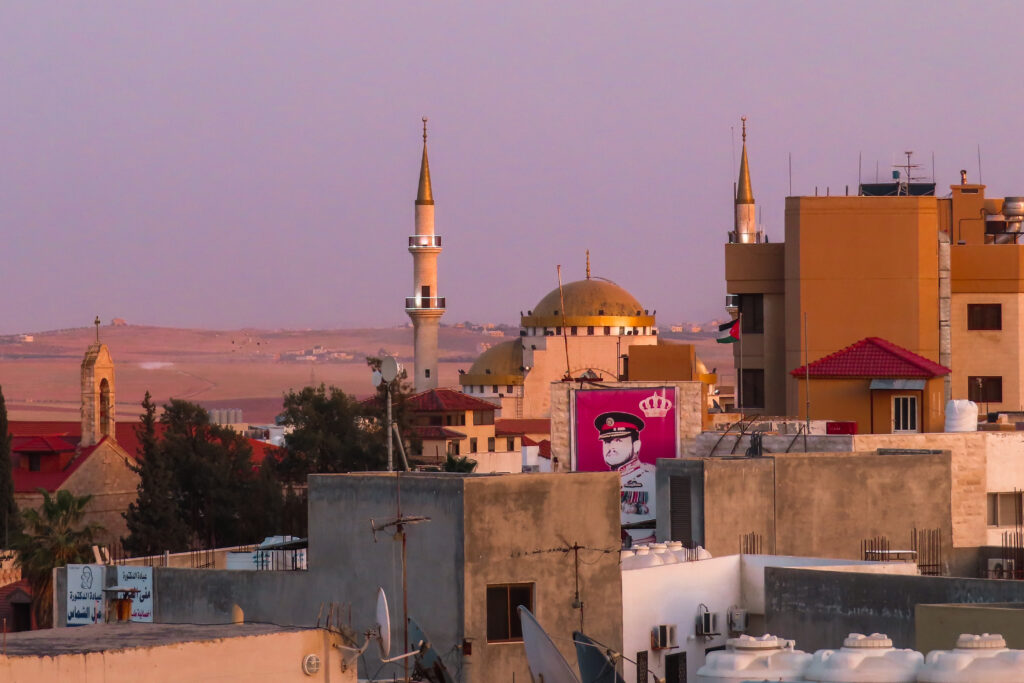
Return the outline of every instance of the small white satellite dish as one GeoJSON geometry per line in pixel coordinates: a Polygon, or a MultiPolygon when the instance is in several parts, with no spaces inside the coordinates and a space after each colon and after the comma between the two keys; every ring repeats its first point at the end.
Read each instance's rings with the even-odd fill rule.
{"type": "Polygon", "coordinates": [[[372,373],[372,383],[375,388],[380,386],[383,381],[383,377],[381,372],[375,369],[372,373]]]}
{"type": "Polygon", "coordinates": [[[390,651],[391,637],[390,617],[387,600],[383,588],[379,588],[376,607],[376,615],[379,632],[379,645],[382,659],[387,659],[390,651]]]}
{"type": "Polygon", "coordinates": [[[389,383],[395,380],[399,372],[398,364],[395,358],[391,356],[385,356],[382,360],[380,371],[384,381],[389,383]]]}

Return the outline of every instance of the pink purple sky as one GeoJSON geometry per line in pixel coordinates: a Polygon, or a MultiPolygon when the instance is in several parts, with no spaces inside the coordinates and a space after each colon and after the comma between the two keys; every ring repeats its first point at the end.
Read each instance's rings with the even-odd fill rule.
{"type": "Polygon", "coordinates": [[[933,152],[940,189],[956,181],[961,167],[978,176],[977,145],[990,194],[1024,194],[1024,78],[1020,4],[851,3],[515,2],[266,2],[258,1],[66,2],[33,0],[0,4],[0,219],[3,261],[0,284],[7,293],[0,333],[88,325],[95,314],[146,324],[205,327],[343,327],[404,323],[403,297],[413,293],[406,236],[412,232],[422,115],[430,116],[430,157],[439,232],[444,238],[439,293],[448,297],[447,321],[513,322],[554,286],[557,263],[568,281],[584,277],[584,249],[591,249],[594,274],[616,280],[658,313],[659,324],[716,317],[723,313],[723,243],[729,230],[740,116],[748,115],[754,192],[770,239],[781,241],[790,152],[794,195],[856,186],[859,152],[867,181],[911,148],[929,176],[933,152]]]}

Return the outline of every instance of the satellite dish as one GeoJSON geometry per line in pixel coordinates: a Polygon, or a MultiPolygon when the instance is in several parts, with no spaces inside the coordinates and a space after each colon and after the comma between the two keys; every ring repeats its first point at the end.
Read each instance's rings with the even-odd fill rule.
{"type": "Polygon", "coordinates": [[[383,588],[379,588],[376,607],[376,615],[379,632],[379,645],[382,659],[387,659],[390,651],[391,632],[390,625],[390,618],[387,600],[383,588]]]}
{"type": "Polygon", "coordinates": [[[382,360],[380,372],[384,381],[389,383],[396,379],[399,371],[397,362],[395,358],[391,356],[385,356],[382,360]]]}
{"type": "Polygon", "coordinates": [[[579,683],[579,679],[559,651],[549,636],[539,624],[529,610],[521,604],[518,608],[521,625],[523,642],[528,661],[528,665],[534,680],[542,680],[546,683],[579,683]]]}
{"type": "Polygon", "coordinates": [[[375,388],[381,385],[383,381],[383,377],[381,371],[374,370],[372,373],[372,383],[375,388]]]}

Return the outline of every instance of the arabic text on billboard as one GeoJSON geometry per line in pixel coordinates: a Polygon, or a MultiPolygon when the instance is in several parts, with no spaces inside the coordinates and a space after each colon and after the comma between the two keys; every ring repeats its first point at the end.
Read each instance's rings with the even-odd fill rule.
{"type": "Polygon", "coordinates": [[[84,625],[103,622],[104,613],[104,566],[95,564],[68,564],[67,569],[67,595],[66,624],[70,626],[77,625],[84,625]]]}

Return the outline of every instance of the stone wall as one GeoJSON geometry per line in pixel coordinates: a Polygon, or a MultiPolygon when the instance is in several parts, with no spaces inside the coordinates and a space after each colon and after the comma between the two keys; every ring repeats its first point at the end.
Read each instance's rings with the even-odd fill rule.
{"type": "Polygon", "coordinates": [[[807,651],[823,648],[838,649],[848,633],[886,633],[897,648],[914,648],[916,644],[915,623],[915,606],[921,604],[1007,602],[1024,602],[1024,582],[977,579],[852,573],[770,567],[765,569],[766,625],[768,632],[796,641],[797,648],[807,651]]]}

